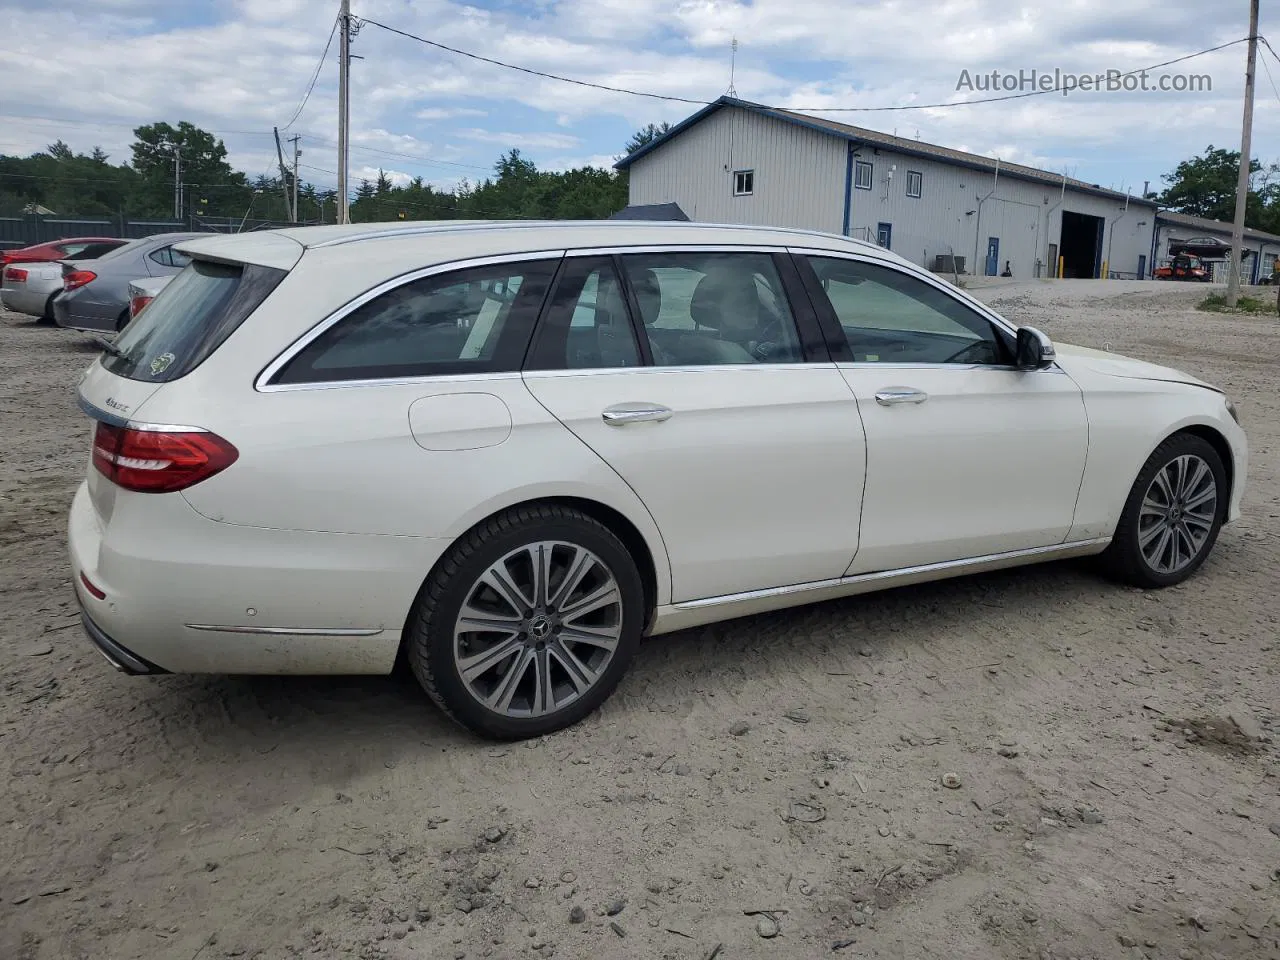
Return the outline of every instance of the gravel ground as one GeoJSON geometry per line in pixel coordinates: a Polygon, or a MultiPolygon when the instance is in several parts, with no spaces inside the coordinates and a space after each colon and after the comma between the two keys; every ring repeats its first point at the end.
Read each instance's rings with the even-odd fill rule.
{"type": "Polygon", "coordinates": [[[78,631],[64,553],[64,516],[87,459],[88,427],[71,389],[94,352],[82,337],[0,314],[0,773],[0,958],[423,957],[815,958],[1280,958],[1280,693],[1278,686],[1280,322],[1205,314],[1192,310],[1204,287],[1066,281],[1001,285],[979,291],[1015,320],[1040,326],[1053,337],[1172,364],[1224,386],[1236,400],[1251,438],[1253,464],[1241,522],[1227,529],[1204,570],[1184,586],[1157,594],[1103,583],[1082,563],[1063,563],[924,586],[713,626],[648,642],[613,700],[576,729],[523,745],[495,746],[471,738],[445,721],[408,682],[395,679],[127,678],[112,672],[78,631]]]}

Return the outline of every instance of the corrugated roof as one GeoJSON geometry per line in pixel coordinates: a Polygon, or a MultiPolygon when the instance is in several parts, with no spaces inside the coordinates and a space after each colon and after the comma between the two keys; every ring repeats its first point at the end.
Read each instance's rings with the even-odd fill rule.
{"type": "MultiPolygon", "coordinates": [[[[1157,219],[1166,223],[1189,227],[1200,231],[1232,234],[1233,224],[1228,222],[1195,216],[1170,210],[1160,210],[1157,214],[1157,219]]],[[[1248,239],[1280,243],[1280,235],[1245,227],[1244,236],[1248,239]]]]}
{"type": "MultiPolygon", "coordinates": [[[[994,173],[998,166],[1001,175],[1058,187],[1062,186],[1064,179],[1062,174],[1003,161],[909,138],[904,138],[811,115],[776,108],[728,97],[722,97],[672,128],[668,133],[618,161],[614,166],[624,170],[637,160],[717,110],[726,107],[739,108],[843,138],[867,143],[902,153],[936,160],[994,173]]],[[[1131,203],[1155,207],[1154,202],[1068,177],[1065,184],[1072,189],[1131,203]]]]}

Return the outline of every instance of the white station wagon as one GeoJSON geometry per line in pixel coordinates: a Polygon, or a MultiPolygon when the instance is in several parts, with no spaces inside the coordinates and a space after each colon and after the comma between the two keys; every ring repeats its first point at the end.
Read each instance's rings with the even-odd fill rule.
{"type": "Polygon", "coordinates": [[[1108,353],[1054,345],[1038,330],[1015,327],[967,294],[881,248],[836,236],[781,229],[665,223],[423,223],[305,228],[183,242],[193,261],[125,330],[79,382],[79,404],[96,423],[88,475],[70,508],[70,554],[87,633],[110,662],[129,673],[389,673],[402,660],[449,715],[482,735],[515,739],[572,725],[600,704],[618,683],[643,636],[896,585],[1092,553],[1119,579],[1151,588],[1180,583],[1203,563],[1225,521],[1237,518],[1246,472],[1246,440],[1226,396],[1187,374],[1108,353]]]}

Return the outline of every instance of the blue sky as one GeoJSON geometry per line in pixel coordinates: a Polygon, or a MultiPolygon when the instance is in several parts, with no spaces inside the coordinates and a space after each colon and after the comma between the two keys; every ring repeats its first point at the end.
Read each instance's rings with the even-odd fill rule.
{"type": "MultiPolygon", "coordinates": [[[[1206,6],[1202,0],[1083,0],[1053,5],[1012,0],[753,0],[352,0],[352,13],[454,46],[552,73],[674,96],[713,100],[729,87],[730,40],[739,39],[735,87],[741,97],[786,107],[893,106],[967,99],[955,89],[960,73],[1060,69],[1084,74],[1146,66],[1246,35],[1246,0],[1206,6]]],[[[6,40],[0,52],[0,153],[28,153],[60,138],[82,152],[99,144],[116,159],[127,159],[132,125],[187,119],[223,136],[235,165],[253,175],[274,168],[273,124],[283,125],[294,112],[320,57],[338,6],[337,0],[103,0],[77,3],[0,0],[6,40]]],[[[541,79],[460,58],[366,25],[354,42],[351,169],[354,181],[383,169],[396,179],[418,176],[443,187],[486,176],[498,154],[514,146],[546,168],[611,164],[632,132],[649,121],[679,121],[695,106],[615,94],[541,79]]],[[[1242,43],[1159,72],[1209,74],[1211,93],[1058,93],[1002,103],[909,111],[825,114],[847,122],[1054,170],[1107,186],[1137,190],[1210,144],[1238,149],[1245,48],[1242,43]]],[[[289,132],[302,134],[304,175],[317,184],[332,186],[336,167],[336,39],[305,109],[289,132]]],[[[1280,61],[1262,51],[1252,152],[1266,163],[1280,157],[1280,61]]],[[[1280,50],[1280,18],[1264,4],[1261,34],[1273,26],[1280,50]]]]}

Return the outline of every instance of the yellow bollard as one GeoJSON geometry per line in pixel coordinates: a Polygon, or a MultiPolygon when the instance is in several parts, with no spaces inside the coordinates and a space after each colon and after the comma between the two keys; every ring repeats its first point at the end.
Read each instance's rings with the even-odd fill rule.
{"type": "Polygon", "coordinates": [[[1101,277],[1103,279],[1109,279],[1108,262],[1104,260],[1102,264],[1101,277]]]}
{"type": "Polygon", "coordinates": [[[1060,279],[1064,277],[1065,257],[1063,256],[1059,256],[1057,276],[1060,279]]]}

